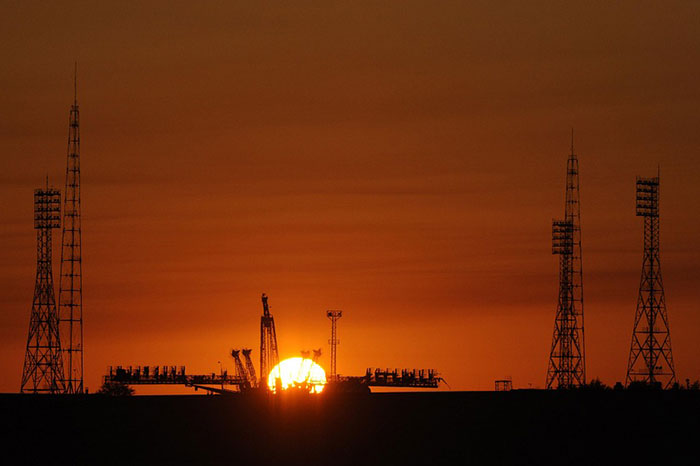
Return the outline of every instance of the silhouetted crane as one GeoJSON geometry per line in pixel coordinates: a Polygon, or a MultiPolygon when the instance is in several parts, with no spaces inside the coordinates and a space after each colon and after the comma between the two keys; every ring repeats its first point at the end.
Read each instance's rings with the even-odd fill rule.
{"type": "Polygon", "coordinates": [[[251,359],[251,355],[252,349],[242,349],[242,353],[245,360],[248,378],[250,380],[251,386],[256,387],[258,386],[258,381],[256,375],[255,369],[251,359]]]}
{"type": "Polygon", "coordinates": [[[238,376],[245,380],[245,381],[241,388],[245,390],[250,388],[251,386],[249,375],[244,367],[242,362],[240,358],[240,350],[231,349],[231,355],[234,360],[235,364],[236,372],[237,376],[238,376]]]}

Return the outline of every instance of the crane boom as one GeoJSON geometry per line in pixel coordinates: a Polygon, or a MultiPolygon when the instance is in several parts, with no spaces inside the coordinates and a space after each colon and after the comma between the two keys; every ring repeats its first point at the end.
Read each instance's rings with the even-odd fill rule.
{"type": "Polygon", "coordinates": [[[241,388],[245,389],[249,389],[251,385],[249,375],[244,367],[240,358],[240,350],[231,349],[231,355],[235,362],[236,374],[245,381],[241,388]]]}
{"type": "Polygon", "coordinates": [[[242,349],[242,351],[245,361],[248,374],[248,378],[250,382],[253,387],[257,387],[258,383],[254,366],[251,359],[251,355],[252,349],[242,349]]]}

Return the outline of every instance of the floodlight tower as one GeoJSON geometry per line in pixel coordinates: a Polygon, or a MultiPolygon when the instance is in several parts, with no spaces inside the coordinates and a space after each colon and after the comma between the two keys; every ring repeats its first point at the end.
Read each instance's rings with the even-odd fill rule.
{"type": "Polygon", "coordinates": [[[274,319],[269,310],[268,297],[263,292],[262,296],[263,314],[261,317],[260,355],[260,386],[263,387],[267,386],[267,378],[270,372],[279,362],[278,352],[275,328],[274,319]]]}
{"type": "Polygon", "coordinates": [[[74,394],[83,393],[84,389],[83,378],[83,334],[82,281],[81,221],[79,110],[77,100],[77,64],[74,82],[74,102],[70,109],[64,205],[59,290],[59,315],[65,360],[66,392],[74,394]]]}
{"type": "Polygon", "coordinates": [[[37,231],[37,263],[36,280],[20,392],[25,393],[46,393],[55,394],[64,392],[64,380],[63,365],[59,332],[59,322],[55,296],[52,268],[52,229],[60,227],[60,191],[48,187],[48,180],[46,188],[34,190],[34,227],[37,231]]]}
{"type": "Polygon", "coordinates": [[[329,339],[329,343],[331,348],[331,357],[330,380],[335,381],[337,377],[337,345],[340,344],[340,340],[337,338],[336,323],[338,319],[342,317],[342,311],[338,310],[328,310],[326,313],[327,317],[331,320],[331,339],[329,339]]]}
{"type": "Polygon", "coordinates": [[[676,381],[676,377],[671,347],[670,330],[665,301],[665,296],[660,268],[659,211],[659,176],[652,178],[636,178],[636,215],[644,218],[644,246],[642,271],[626,378],[626,384],[637,381],[649,384],[660,384],[662,388],[670,388],[676,381]]]}
{"type": "Polygon", "coordinates": [[[553,246],[552,253],[560,256],[559,279],[559,294],[546,381],[546,388],[570,388],[586,384],[582,270],[579,183],[579,165],[574,150],[572,129],[571,150],[567,163],[565,206],[565,214],[563,220],[554,220],[552,227],[553,246]]]}

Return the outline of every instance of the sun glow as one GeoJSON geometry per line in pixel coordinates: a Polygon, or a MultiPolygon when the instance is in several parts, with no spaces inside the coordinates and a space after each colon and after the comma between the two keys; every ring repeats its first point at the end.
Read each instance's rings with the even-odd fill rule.
{"type": "Polygon", "coordinates": [[[323,368],[310,359],[298,357],[294,357],[282,361],[272,369],[268,376],[268,387],[272,392],[276,392],[278,384],[283,391],[292,388],[306,389],[312,393],[320,393],[323,389],[326,382],[326,376],[323,368]]]}

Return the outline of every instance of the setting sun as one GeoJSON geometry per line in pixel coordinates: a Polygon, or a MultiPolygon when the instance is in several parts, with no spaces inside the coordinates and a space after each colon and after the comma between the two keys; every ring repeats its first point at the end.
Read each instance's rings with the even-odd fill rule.
{"type": "Polygon", "coordinates": [[[273,368],[268,377],[268,387],[272,392],[276,392],[278,378],[282,390],[286,390],[289,388],[307,388],[310,393],[320,393],[323,389],[326,382],[326,377],[324,369],[319,365],[310,359],[299,357],[295,357],[281,361],[278,365],[273,368]]]}

